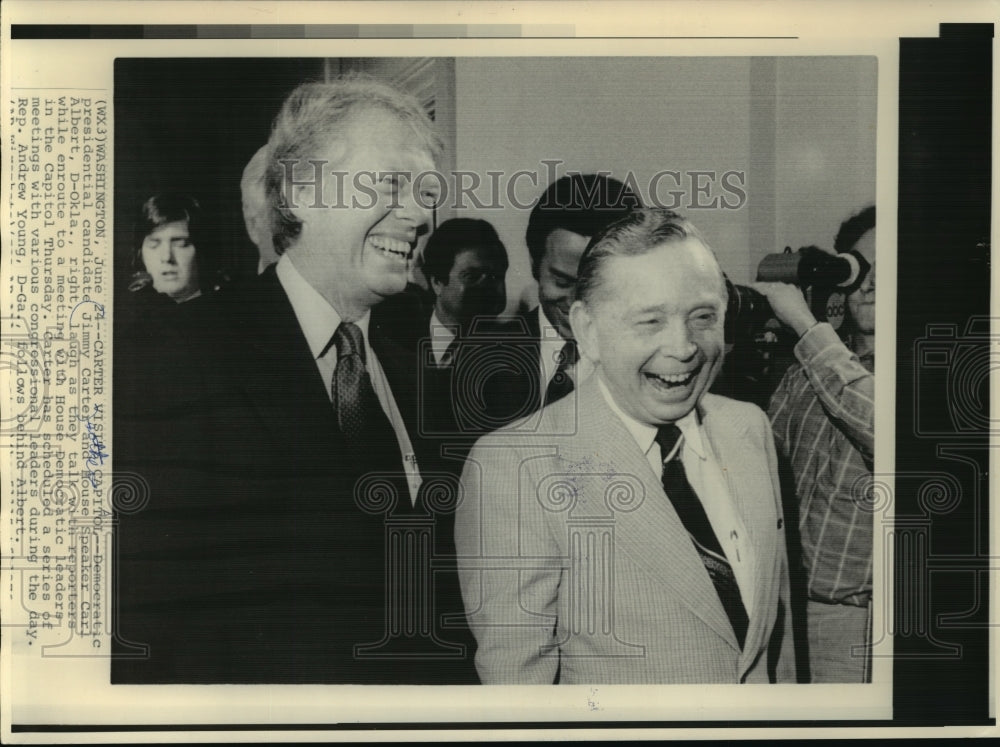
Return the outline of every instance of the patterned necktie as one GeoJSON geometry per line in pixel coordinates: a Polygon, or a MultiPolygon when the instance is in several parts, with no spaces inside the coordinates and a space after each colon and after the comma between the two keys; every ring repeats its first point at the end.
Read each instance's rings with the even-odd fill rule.
{"type": "Polygon", "coordinates": [[[574,388],[574,380],[567,370],[578,362],[579,355],[576,343],[572,340],[566,342],[556,356],[557,368],[546,390],[543,406],[549,405],[571,393],[574,388]]]}
{"type": "Polygon", "coordinates": [[[373,389],[366,365],[364,340],[362,331],[357,325],[349,322],[341,322],[334,335],[333,340],[338,356],[331,387],[332,399],[341,432],[351,441],[360,441],[374,420],[387,420],[373,389]]]}
{"type": "Polygon", "coordinates": [[[660,426],[655,440],[660,445],[661,455],[664,460],[662,479],[664,490],[688,533],[712,581],[741,648],[744,644],[748,625],[748,618],[732,568],[720,545],[702,504],[686,476],[679,449],[671,455],[681,436],[681,431],[675,424],[660,426]]]}
{"type": "MultiPolygon", "coordinates": [[[[371,475],[379,479],[373,484],[380,491],[385,480],[390,480],[398,498],[393,511],[402,515],[418,509],[411,503],[407,477],[396,431],[375,392],[366,365],[366,357],[363,333],[356,324],[341,321],[331,341],[336,347],[338,358],[331,385],[332,400],[339,428],[353,452],[353,466],[358,468],[360,474],[371,475]]],[[[418,493],[417,508],[421,501],[418,493]]]]}

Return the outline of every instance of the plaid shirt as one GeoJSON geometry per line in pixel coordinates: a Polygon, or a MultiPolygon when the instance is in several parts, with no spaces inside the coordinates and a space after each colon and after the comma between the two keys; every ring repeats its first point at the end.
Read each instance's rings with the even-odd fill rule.
{"type": "Polygon", "coordinates": [[[769,411],[777,446],[791,463],[798,497],[803,560],[808,574],[808,597],[818,602],[864,606],[871,600],[873,515],[866,507],[870,487],[874,446],[874,356],[861,360],[843,343],[829,324],[821,323],[806,332],[794,348],[798,363],[789,368],[770,401],[769,411]]]}

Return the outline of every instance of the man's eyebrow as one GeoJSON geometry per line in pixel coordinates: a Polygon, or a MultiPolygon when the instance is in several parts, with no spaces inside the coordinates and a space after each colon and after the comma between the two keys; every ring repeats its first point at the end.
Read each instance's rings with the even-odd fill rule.
{"type": "Polygon", "coordinates": [[[656,304],[630,310],[629,314],[639,315],[657,312],[664,312],[669,310],[669,305],[665,303],[661,304],[656,304]]]}
{"type": "Polygon", "coordinates": [[[554,267],[550,267],[550,272],[554,275],[567,280],[574,281],[578,280],[576,275],[569,274],[565,272],[554,267]]]}
{"type": "MultiPolygon", "coordinates": [[[[705,296],[689,304],[686,309],[682,309],[683,313],[689,313],[696,310],[704,308],[717,308],[723,305],[723,301],[719,298],[715,296],[705,296]]],[[[667,301],[659,304],[653,304],[635,309],[631,309],[628,313],[638,315],[657,312],[669,312],[678,306],[667,301]]]]}

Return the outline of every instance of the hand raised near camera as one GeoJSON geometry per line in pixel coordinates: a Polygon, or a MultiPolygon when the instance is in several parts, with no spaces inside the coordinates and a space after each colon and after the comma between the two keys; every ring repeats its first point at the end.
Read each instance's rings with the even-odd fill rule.
{"type": "Polygon", "coordinates": [[[749,286],[766,297],[777,319],[794,330],[796,334],[800,337],[809,329],[817,324],[817,320],[810,309],[801,290],[798,286],[786,283],[776,282],[755,282],[749,286]]]}

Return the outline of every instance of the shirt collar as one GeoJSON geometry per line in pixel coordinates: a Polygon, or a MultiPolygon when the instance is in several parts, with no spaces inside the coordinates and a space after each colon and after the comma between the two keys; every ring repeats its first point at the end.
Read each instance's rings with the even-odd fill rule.
{"type": "MultiPolygon", "coordinates": [[[[313,357],[318,359],[327,352],[334,334],[341,321],[339,314],[301,274],[287,255],[281,255],[276,267],[276,273],[290,301],[313,357]]],[[[371,315],[369,311],[355,323],[361,330],[368,346],[368,328],[371,315]]]]}
{"type": "Polygon", "coordinates": [[[433,336],[439,336],[445,339],[449,342],[456,337],[456,329],[453,325],[449,325],[442,322],[436,313],[436,308],[432,313],[429,326],[433,336]]]}
{"type": "MultiPolygon", "coordinates": [[[[623,423],[640,448],[643,454],[647,454],[654,443],[658,428],[641,422],[626,413],[618,406],[607,387],[601,372],[598,376],[598,382],[603,396],[608,405],[623,423]]],[[[699,415],[696,408],[676,422],[684,438],[684,445],[702,460],[706,458],[699,415]]],[[[669,455],[662,455],[664,459],[669,455]]]]}
{"type": "Polygon", "coordinates": [[[558,330],[549,321],[545,315],[540,303],[537,309],[539,323],[540,337],[542,343],[560,348],[567,342],[561,335],[558,330]]]}
{"type": "Polygon", "coordinates": [[[432,313],[429,324],[429,331],[431,338],[431,345],[435,358],[436,362],[440,363],[449,346],[456,337],[456,332],[455,328],[442,322],[436,313],[436,308],[432,313]]]}
{"type": "Polygon", "coordinates": [[[706,452],[704,446],[702,426],[699,416],[697,407],[675,423],[680,429],[684,437],[684,442],[687,448],[689,448],[702,460],[706,460],[706,452]]]}

